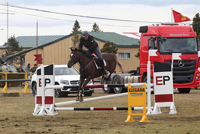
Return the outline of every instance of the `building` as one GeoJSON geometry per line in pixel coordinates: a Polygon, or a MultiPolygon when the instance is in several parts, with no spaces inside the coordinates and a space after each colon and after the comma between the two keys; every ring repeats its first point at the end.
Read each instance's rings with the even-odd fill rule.
{"type": "MultiPolygon", "coordinates": [[[[69,60],[69,56],[71,52],[70,47],[74,46],[73,45],[72,38],[72,34],[67,35],[47,36],[38,36],[38,44],[39,48],[36,50],[31,51],[27,53],[26,52],[25,60],[25,64],[31,63],[31,67],[36,63],[34,55],[37,54],[42,54],[43,60],[43,64],[52,64],[50,63],[59,64],[67,64],[69,60]]],[[[136,69],[139,65],[139,59],[135,57],[139,49],[138,41],[140,40],[122,35],[112,32],[89,32],[90,35],[92,35],[99,45],[100,49],[102,48],[106,41],[109,41],[115,43],[118,49],[118,51],[117,56],[125,71],[126,70],[136,70],[136,69]]],[[[36,47],[36,36],[19,36],[15,39],[19,42],[19,46],[21,46],[25,49],[30,49],[28,48],[36,47]]],[[[118,72],[119,68],[117,67],[116,71],[118,72]]],[[[74,67],[79,68],[77,64],[76,66],[74,67]]]]}

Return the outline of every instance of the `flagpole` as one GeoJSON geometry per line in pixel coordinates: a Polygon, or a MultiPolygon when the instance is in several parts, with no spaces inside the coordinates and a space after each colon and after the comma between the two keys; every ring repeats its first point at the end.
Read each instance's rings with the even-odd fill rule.
{"type": "Polygon", "coordinates": [[[173,24],[173,8],[171,8],[171,21],[173,24]]]}

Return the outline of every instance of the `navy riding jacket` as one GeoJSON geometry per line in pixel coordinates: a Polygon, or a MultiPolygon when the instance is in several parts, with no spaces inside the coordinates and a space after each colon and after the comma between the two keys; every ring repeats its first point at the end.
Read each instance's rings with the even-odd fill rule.
{"type": "Polygon", "coordinates": [[[81,37],[80,40],[79,49],[82,49],[83,45],[84,46],[92,52],[94,52],[92,51],[98,47],[98,43],[92,38],[94,37],[89,35],[87,40],[84,39],[84,37],[81,37]]]}

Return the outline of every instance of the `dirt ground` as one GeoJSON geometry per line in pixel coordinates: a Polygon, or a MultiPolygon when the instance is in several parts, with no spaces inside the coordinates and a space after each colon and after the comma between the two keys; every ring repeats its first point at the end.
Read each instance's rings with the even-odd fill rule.
{"type": "MultiPolygon", "coordinates": [[[[82,134],[146,134],[144,133],[153,134],[157,133],[164,134],[196,134],[200,133],[200,113],[199,115],[200,107],[200,89],[194,89],[188,94],[179,94],[176,90],[174,95],[177,114],[171,115],[168,113],[170,108],[161,108],[163,113],[159,115],[148,115],[149,123],[140,123],[141,116],[133,116],[135,122],[131,123],[125,123],[128,113],[127,111],[59,111],[58,115],[54,116],[33,116],[32,114],[35,106],[34,97],[30,94],[18,97],[0,97],[0,134],[27,133],[44,133],[67,134],[75,134],[73,133],[82,134]]],[[[127,106],[127,96],[89,102],[85,102],[66,106],[70,107],[125,107],[127,106]]],[[[56,102],[60,102],[72,100],[75,100],[75,95],[71,95],[68,97],[56,98],[56,102]]],[[[103,93],[102,89],[96,89],[92,97],[107,95],[103,93]]],[[[86,98],[92,98],[90,97],[83,97],[86,98]]],[[[152,105],[154,100],[152,99],[152,105]]]]}

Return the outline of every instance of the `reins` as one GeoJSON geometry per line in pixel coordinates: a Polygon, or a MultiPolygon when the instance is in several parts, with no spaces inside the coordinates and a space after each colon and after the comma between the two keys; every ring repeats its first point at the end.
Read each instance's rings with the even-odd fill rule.
{"type": "MultiPolygon", "coordinates": [[[[81,63],[85,60],[81,60],[79,61],[80,63],[80,71],[83,71],[89,67],[94,60],[95,59],[91,59],[89,63],[84,67],[83,66],[81,63]]],[[[85,57],[87,56],[85,55],[84,55],[85,57]]]]}

